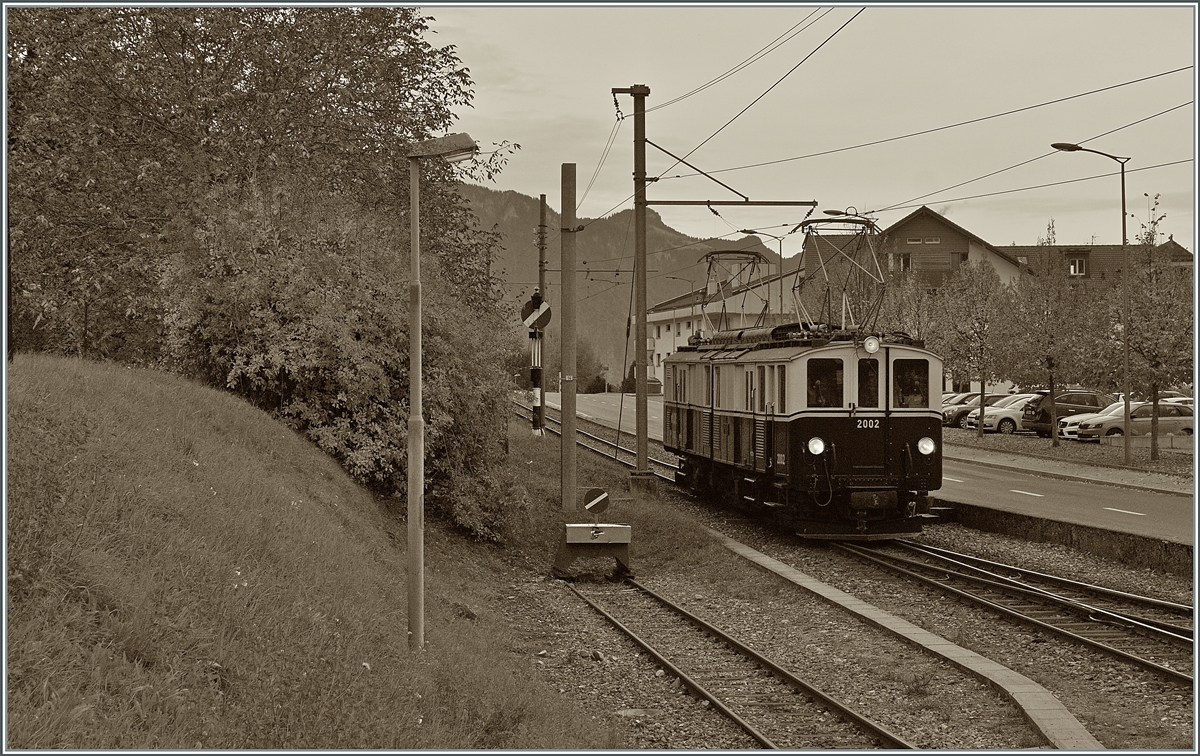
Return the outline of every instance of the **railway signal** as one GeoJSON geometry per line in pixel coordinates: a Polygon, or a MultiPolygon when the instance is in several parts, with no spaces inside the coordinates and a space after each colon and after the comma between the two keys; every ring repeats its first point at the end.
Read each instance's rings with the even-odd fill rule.
{"type": "Polygon", "coordinates": [[[531,298],[522,308],[522,320],[524,325],[530,329],[529,334],[531,345],[531,367],[530,376],[534,391],[533,434],[537,436],[545,436],[545,412],[543,386],[542,352],[543,330],[551,318],[551,309],[549,303],[544,301],[540,289],[535,289],[531,298]]]}

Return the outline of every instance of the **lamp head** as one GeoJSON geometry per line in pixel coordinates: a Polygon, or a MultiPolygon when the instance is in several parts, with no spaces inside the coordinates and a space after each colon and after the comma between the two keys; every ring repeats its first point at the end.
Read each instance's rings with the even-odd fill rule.
{"type": "Polygon", "coordinates": [[[408,154],[410,158],[434,157],[439,156],[449,162],[460,162],[471,158],[479,151],[475,142],[467,133],[463,132],[426,140],[411,145],[408,154]]]}
{"type": "Polygon", "coordinates": [[[1080,146],[1072,143],[1063,143],[1052,143],[1051,147],[1057,150],[1070,152],[1073,151],[1078,151],[1084,149],[1080,146]]]}

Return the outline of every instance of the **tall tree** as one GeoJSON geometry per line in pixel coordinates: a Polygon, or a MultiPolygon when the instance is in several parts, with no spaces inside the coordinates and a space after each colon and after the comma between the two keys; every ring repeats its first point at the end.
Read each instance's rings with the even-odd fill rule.
{"type": "MultiPolygon", "coordinates": [[[[1071,380],[1079,380],[1091,359],[1082,345],[1084,324],[1096,296],[1081,282],[1072,280],[1067,274],[1065,262],[1053,248],[1055,239],[1053,219],[1048,224],[1046,237],[1038,238],[1039,246],[1045,247],[1043,254],[1034,257],[1009,287],[1007,303],[997,323],[999,335],[1005,346],[997,355],[1000,372],[1010,380],[1025,386],[1046,385],[1048,390],[1045,406],[1050,413],[1052,445],[1058,446],[1057,412],[1054,402],[1057,386],[1071,380]]],[[[1113,386],[1111,375],[1103,387],[1113,386]]]]}
{"type": "MultiPolygon", "coordinates": [[[[1130,299],[1138,305],[1130,309],[1128,326],[1131,384],[1146,388],[1144,393],[1153,404],[1151,427],[1151,459],[1159,459],[1158,430],[1158,396],[1161,389],[1191,381],[1194,359],[1193,271],[1191,266],[1177,264],[1166,250],[1156,247],[1157,227],[1166,216],[1158,211],[1158,195],[1154,195],[1151,212],[1130,250],[1130,270],[1126,273],[1130,299]]],[[[1111,291],[1105,302],[1109,321],[1120,325],[1121,292],[1118,286],[1111,291]]]]}
{"type": "MultiPolygon", "coordinates": [[[[407,350],[408,146],[454,125],[454,109],[471,104],[472,82],[451,47],[432,47],[424,38],[428,22],[416,8],[241,8],[9,8],[10,227],[17,347],[170,365],[243,394],[304,432],[364,481],[387,491],[403,489],[406,424],[407,350]]],[[[458,521],[481,535],[495,536],[496,511],[472,511],[474,497],[500,509],[504,496],[464,496],[464,486],[487,485],[488,462],[495,457],[505,386],[493,355],[503,351],[495,282],[489,269],[496,236],[480,231],[453,187],[460,175],[488,178],[503,166],[510,148],[503,144],[483,160],[455,168],[438,159],[421,160],[422,253],[426,260],[427,447],[434,495],[458,521]]]]}
{"type": "Polygon", "coordinates": [[[942,286],[937,294],[939,316],[931,331],[931,347],[940,352],[948,363],[962,368],[967,375],[979,377],[980,385],[980,405],[981,421],[978,425],[979,436],[983,434],[982,416],[987,383],[997,378],[999,366],[994,350],[995,328],[1006,295],[997,271],[991,265],[981,262],[968,262],[960,267],[942,286]]]}

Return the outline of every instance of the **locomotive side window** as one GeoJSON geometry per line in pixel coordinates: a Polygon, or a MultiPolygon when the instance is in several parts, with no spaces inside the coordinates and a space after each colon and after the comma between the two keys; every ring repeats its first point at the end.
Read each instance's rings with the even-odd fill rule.
{"type": "Polygon", "coordinates": [[[841,407],[843,403],[843,368],[842,359],[815,358],[808,361],[808,380],[807,384],[808,402],[808,407],[841,407]]]}
{"type": "Polygon", "coordinates": [[[898,359],[893,363],[894,379],[894,405],[898,407],[921,408],[929,408],[929,370],[928,361],[923,359],[898,359]]]}
{"type": "Polygon", "coordinates": [[[877,408],[879,404],[879,362],[875,358],[859,359],[858,370],[858,406],[864,408],[877,408]]]}
{"type": "Polygon", "coordinates": [[[722,366],[714,366],[713,370],[714,388],[715,408],[721,408],[723,405],[721,390],[721,380],[722,366]]]}
{"type": "Polygon", "coordinates": [[[777,412],[782,414],[786,412],[786,366],[780,365],[778,368],[778,387],[777,412]]]}
{"type": "Polygon", "coordinates": [[[757,370],[758,374],[758,412],[765,412],[767,388],[766,373],[766,366],[760,365],[757,370]]]}

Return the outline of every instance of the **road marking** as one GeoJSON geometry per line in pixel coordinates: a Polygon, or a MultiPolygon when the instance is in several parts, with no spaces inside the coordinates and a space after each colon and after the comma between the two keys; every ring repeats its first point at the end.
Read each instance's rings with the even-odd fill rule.
{"type": "Polygon", "coordinates": [[[1044,497],[1044,495],[1025,491],[1014,489],[1010,489],[1010,492],[1026,495],[1037,497],[1044,497]]]}
{"type": "Polygon", "coordinates": [[[1111,511],[1127,514],[1135,515],[1140,516],[1148,516],[1144,513],[1142,513],[1119,509],[1104,507],[1104,509],[1111,511]]]}
{"type": "Polygon", "coordinates": [[[962,480],[943,476],[943,480],[960,483],[965,482],[962,480]]]}

